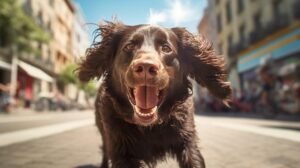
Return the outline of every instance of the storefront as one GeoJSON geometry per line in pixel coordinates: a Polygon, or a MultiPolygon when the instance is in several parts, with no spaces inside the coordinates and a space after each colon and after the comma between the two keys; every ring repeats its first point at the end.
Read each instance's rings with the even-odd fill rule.
{"type": "Polygon", "coordinates": [[[16,97],[19,99],[24,101],[24,106],[26,107],[30,107],[31,102],[35,100],[40,94],[51,91],[51,85],[53,85],[54,81],[54,79],[46,73],[40,69],[20,60],[18,63],[18,67],[17,82],[17,86],[16,97]]]}
{"type": "Polygon", "coordinates": [[[300,55],[300,28],[295,28],[291,30],[284,33],[280,33],[275,36],[272,40],[272,36],[269,41],[249,51],[244,53],[239,56],[238,65],[238,71],[241,81],[242,86],[245,90],[249,84],[255,82],[258,78],[256,70],[263,64],[267,61],[271,63],[275,74],[281,75],[285,75],[286,71],[290,74],[295,74],[292,76],[297,76],[297,72],[296,70],[299,65],[300,55]]]}

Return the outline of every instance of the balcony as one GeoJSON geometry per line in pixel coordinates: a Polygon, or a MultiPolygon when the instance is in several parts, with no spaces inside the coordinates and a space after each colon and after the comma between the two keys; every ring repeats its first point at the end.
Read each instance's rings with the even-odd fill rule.
{"type": "Polygon", "coordinates": [[[270,22],[265,26],[260,28],[256,28],[253,32],[250,33],[249,38],[250,45],[262,40],[263,39],[271,35],[284,28],[289,26],[290,22],[287,14],[283,14],[275,13],[274,16],[274,20],[270,22]]]}
{"type": "Polygon", "coordinates": [[[273,22],[274,30],[275,31],[277,31],[288,26],[290,24],[289,19],[287,14],[282,14],[278,13],[274,15],[274,19],[275,18],[273,22]]]}
{"type": "Polygon", "coordinates": [[[255,42],[259,41],[265,37],[263,37],[263,33],[262,29],[257,29],[253,31],[252,31],[249,36],[249,37],[250,44],[257,43],[255,42]]]}
{"type": "Polygon", "coordinates": [[[300,9],[299,11],[300,7],[300,1],[298,0],[299,1],[295,1],[295,3],[293,7],[293,17],[296,19],[300,19],[300,9]]]}
{"type": "Polygon", "coordinates": [[[238,53],[238,44],[233,44],[235,45],[230,45],[228,51],[228,57],[230,58],[234,58],[238,53]]]}

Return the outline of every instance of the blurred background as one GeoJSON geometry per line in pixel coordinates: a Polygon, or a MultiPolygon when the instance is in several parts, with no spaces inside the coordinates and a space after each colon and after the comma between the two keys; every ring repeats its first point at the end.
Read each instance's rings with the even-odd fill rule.
{"type": "Polygon", "coordinates": [[[102,19],[111,20],[113,16],[128,24],[139,24],[143,23],[158,24],[168,27],[173,27],[177,26],[186,27],[193,33],[200,33],[210,40],[218,53],[227,60],[227,67],[229,74],[229,80],[232,84],[234,89],[232,108],[229,109],[218,100],[211,96],[206,90],[195,85],[196,104],[198,111],[213,112],[227,111],[248,112],[266,112],[271,111],[289,113],[299,113],[299,64],[300,42],[299,38],[300,24],[299,1],[295,0],[284,1],[280,0],[272,0],[264,2],[249,0],[221,1],[217,0],[203,1],[155,1],[151,2],[131,1],[134,5],[138,7],[137,11],[133,11],[131,6],[122,1],[114,2],[98,2],[89,0],[63,1],[48,0],[44,1],[30,0],[1,0],[0,55],[0,76],[1,100],[0,107],[1,111],[8,111],[22,109],[34,109],[38,111],[59,109],[64,110],[75,108],[91,108],[96,91],[95,82],[93,81],[87,85],[80,84],[73,72],[78,62],[84,55],[86,48],[90,46],[93,39],[93,30],[97,29],[97,25],[102,19]]]}
{"type": "Polygon", "coordinates": [[[0,71],[1,101],[0,110],[5,112],[28,109],[32,109],[38,111],[48,110],[52,111],[59,110],[69,110],[73,108],[88,108],[93,104],[89,99],[95,95],[96,89],[94,84],[83,85],[79,83],[75,75],[76,62],[84,55],[86,48],[90,46],[90,41],[85,19],[79,5],[70,1],[66,1],[62,0],[58,1],[52,0],[41,1],[35,0],[0,0],[0,6],[1,10],[0,17],[0,71]]]}
{"type": "Polygon", "coordinates": [[[289,0],[285,1],[279,0],[260,1],[252,0],[238,0],[234,1],[226,0],[211,0],[205,9],[204,14],[198,26],[198,31],[203,34],[212,41],[215,49],[226,58],[229,75],[229,80],[234,88],[232,109],[228,109],[221,104],[207,93],[206,89],[200,89],[199,99],[198,103],[200,109],[207,111],[215,111],[258,112],[264,113],[267,117],[271,117],[276,113],[284,113],[295,114],[300,112],[299,100],[300,56],[300,41],[298,36],[300,31],[299,12],[300,1],[294,0],[289,0]],[[208,96],[201,96],[203,94],[208,96]]]}
{"type": "MultiPolygon", "coordinates": [[[[299,155],[300,129],[300,22],[300,0],[292,0],[157,0],[147,1],[133,0],[129,1],[65,0],[0,0],[0,167],[54,167],[84,167],[91,168],[99,162],[97,146],[100,140],[93,125],[93,105],[99,81],[92,81],[84,85],[79,82],[74,72],[79,61],[84,58],[85,50],[93,43],[93,32],[101,20],[111,20],[115,17],[124,23],[131,25],[148,23],[161,25],[165,27],[185,27],[194,34],[200,33],[211,41],[217,53],[227,61],[228,79],[233,87],[232,103],[229,108],[211,95],[206,89],[194,84],[194,94],[196,113],[196,124],[208,150],[203,154],[208,160],[208,164],[212,167],[249,167],[296,167],[300,165],[299,155]],[[70,159],[57,162],[60,158],[74,154],[75,149],[83,152],[70,159]],[[242,160],[247,154],[252,164],[242,160]],[[22,149],[25,154],[15,154],[22,149]],[[250,139],[257,144],[246,143],[250,139]],[[266,152],[263,146],[271,147],[266,152]],[[254,147],[259,152],[250,152],[254,147]],[[42,150],[46,143],[49,148],[42,150]],[[68,138],[68,146],[63,142],[68,138]],[[54,157],[47,158],[41,157],[50,155],[54,157]],[[231,125],[227,123],[240,123],[237,125],[231,125]],[[88,163],[84,164],[85,159],[88,163]]],[[[175,167],[167,162],[163,167],[175,167]]]]}

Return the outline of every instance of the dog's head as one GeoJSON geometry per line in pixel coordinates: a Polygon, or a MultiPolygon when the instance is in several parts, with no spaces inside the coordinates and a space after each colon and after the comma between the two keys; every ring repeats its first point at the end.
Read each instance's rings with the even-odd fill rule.
{"type": "Polygon", "coordinates": [[[104,75],[110,80],[111,88],[120,99],[127,102],[121,103],[132,107],[133,114],[127,115],[126,120],[141,125],[150,125],[157,122],[164,108],[168,107],[176,103],[171,99],[176,100],[185,99],[189,94],[190,83],[187,77],[191,77],[203,86],[208,88],[212,94],[226,102],[228,101],[231,93],[231,88],[228,82],[225,82],[226,75],[224,67],[224,59],[216,55],[211,46],[205,39],[200,36],[196,36],[190,33],[185,28],[175,28],[169,29],[151,25],[144,25],[130,26],[117,22],[106,22],[100,25],[99,34],[102,38],[100,42],[95,43],[92,47],[88,49],[86,59],[80,64],[79,71],[79,77],[81,81],[87,81],[95,77],[100,77],[104,75]]]}

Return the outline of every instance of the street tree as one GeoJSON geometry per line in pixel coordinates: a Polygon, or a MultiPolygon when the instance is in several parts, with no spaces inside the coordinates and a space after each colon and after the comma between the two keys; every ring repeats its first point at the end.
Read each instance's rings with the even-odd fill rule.
{"type": "Polygon", "coordinates": [[[77,65],[75,64],[68,64],[60,74],[59,73],[58,81],[60,88],[60,90],[63,90],[64,87],[69,84],[74,84],[79,90],[83,90],[86,94],[86,96],[91,97],[95,96],[97,92],[97,89],[95,85],[95,81],[91,81],[87,83],[84,84],[80,82],[75,72],[76,72],[77,65]]]}
{"type": "Polygon", "coordinates": [[[36,23],[34,19],[25,13],[19,1],[15,0],[0,0],[0,47],[4,47],[17,46],[18,50],[22,52],[31,53],[38,52],[38,49],[32,45],[32,42],[42,43],[46,43],[50,40],[50,36],[36,23]]]}

